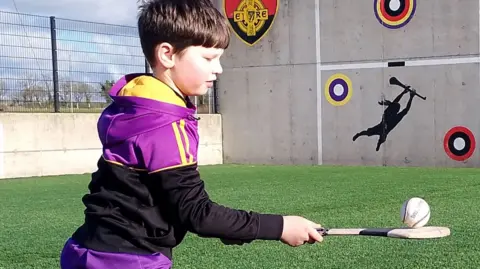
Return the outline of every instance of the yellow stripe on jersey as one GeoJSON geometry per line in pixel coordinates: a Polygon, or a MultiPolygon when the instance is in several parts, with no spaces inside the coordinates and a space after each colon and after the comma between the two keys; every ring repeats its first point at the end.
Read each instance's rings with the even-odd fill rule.
{"type": "Polygon", "coordinates": [[[186,166],[195,164],[195,162],[191,162],[193,163],[186,164],[182,164],[170,166],[162,168],[149,172],[149,174],[152,174],[160,172],[169,170],[182,167],[186,167],[186,166]]]}
{"type": "Polygon", "coordinates": [[[179,153],[181,158],[181,163],[183,164],[187,164],[186,158],[186,154],[185,149],[183,144],[182,139],[180,135],[180,130],[179,132],[178,126],[176,122],[173,122],[172,125],[174,132],[178,148],[179,153]]]}
{"type": "Polygon", "coordinates": [[[111,160],[106,159],[103,155],[102,157],[104,160],[105,161],[112,164],[128,168],[129,169],[137,171],[142,171],[146,172],[148,170],[146,169],[136,168],[127,166],[119,162],[111,160]]]}
{"type": "Polygon", "coordinates": [[[182,163],[162,168],[149,172],[151,174],[167,170],[186,166],[191,165],[197,163],[193,161],[193,156],[190,152],[190,143],[185,127],[185,120],[180,120],[180,124],[177,124],[177,122],[172,122],[172,128],[175,136],[179,154],[182,163]],[[182,136],[185,141],[185,146],[183,142],[182,136]],[[188,162],[187,159],[187,153],[188,155],[188,162]]]}
{"type": "Polygon", "coordinates": [[[186,150],[189,158],[188,159],[188,163],[192,163],[193,159],[193,155],[190,152],[190,145],[188,136],[185,129],[185,120],[181,119],[183,120],[180,120],[180,129],[184,137],[186,150]]]}

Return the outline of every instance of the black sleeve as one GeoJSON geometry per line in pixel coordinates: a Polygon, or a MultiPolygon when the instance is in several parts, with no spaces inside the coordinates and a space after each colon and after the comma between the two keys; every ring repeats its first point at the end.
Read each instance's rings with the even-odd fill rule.
{"type": "Polygon", "coordinates": [[[162,200],[167,202],[169,207],[176,213],[176,217],[184,228],[189,231],[203,237],[210,237],[226,239],[251,241],[256,239],[271,240],[279,240],[283,230],[283,217],[280,215],[268,214],[264,214],[233,209],[223,206],[211,201],[207,193],[204,188],[204,183],[201,179],[196,164],[178,168],[170,169],[150,174],[151,180],[155,180],[155,184],[161,191],[162,195],[166,196],[162,200]]]}

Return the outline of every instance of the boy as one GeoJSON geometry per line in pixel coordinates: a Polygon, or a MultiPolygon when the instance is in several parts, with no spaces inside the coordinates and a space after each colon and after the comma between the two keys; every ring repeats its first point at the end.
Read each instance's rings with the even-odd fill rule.
{"type": "Polygon", "coordinates": [[[315,230],[319,225],[300,217],[258,213],[232,209],[217,204],[209,199],[197,169],[198,132],[194,106],[188,97],[205,94],[222,71],[219,59],[229,42],[229,29],[225,20],[209,0],[152,0],[142,6],[138,21],[138,26],[142,49],[153,70],[153,75],[141,74],[129,74],[120,79],[111,89],[112,104],[105,109],[98,122],[98,133],[103,146],[103,155],[98,162],[98,170],[93,174],[89,187],[90,193],[84,196],[82,200],[86,207],[84,224],[76,230],[66,243],[61,254],[61,269],[172,268],[172,249],[181,243],[188,231],[203,237],[219,238],[226,244],[236,243],[241,244],[257,240],[279,240],[291,246],[323,241],[321,235],[315,230]]]}

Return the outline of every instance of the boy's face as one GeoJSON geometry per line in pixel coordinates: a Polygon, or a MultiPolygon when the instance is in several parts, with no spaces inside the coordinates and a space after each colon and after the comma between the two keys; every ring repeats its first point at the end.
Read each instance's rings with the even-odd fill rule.
{"type": "Polygon", "coordinates": [[[185,49],[180,55],[176,54],[172,56],[172,66],[169,71],[171,80],[182,93],[188,96],[197,96],[206,94],[209,88],[213,88],[213,81],[217,79],[217,75],[222,73],[222,68],[220,62],[220,58],[224,51],[223,49],[211,48],[207,48],[199,46],[192,46],[185,49]]]}

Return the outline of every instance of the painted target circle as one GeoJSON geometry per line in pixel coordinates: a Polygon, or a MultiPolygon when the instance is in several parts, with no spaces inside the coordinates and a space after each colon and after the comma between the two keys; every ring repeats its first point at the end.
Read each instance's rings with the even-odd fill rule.
{"type": "Polygon", "coordinates": [[[461,126],[451,128],[445,135],[444,140],[444,149],[447,155],[452,159],[458,161],[464,161],[471,157],[475,151],[476,143],[475,138],[472,132],[468,128],[461,126]]]}
{"type": "Polygon", "coordinates": [[[335,106],[342,106],[349,102],[352,95],[352,84],[350,79],[346,75],[342,74],[334,74],[326,81],[325,88],[325,94],[327,101],[331,104],[335,106]]]}
{"type": "Polygon", "coordinates": [[[386,27],[391,29],[395,29],[400,28],[406,25],[411,20],[415,13],[416,7],[416,0],[374,0],[374,12],[379,22],[386,27]]]}

